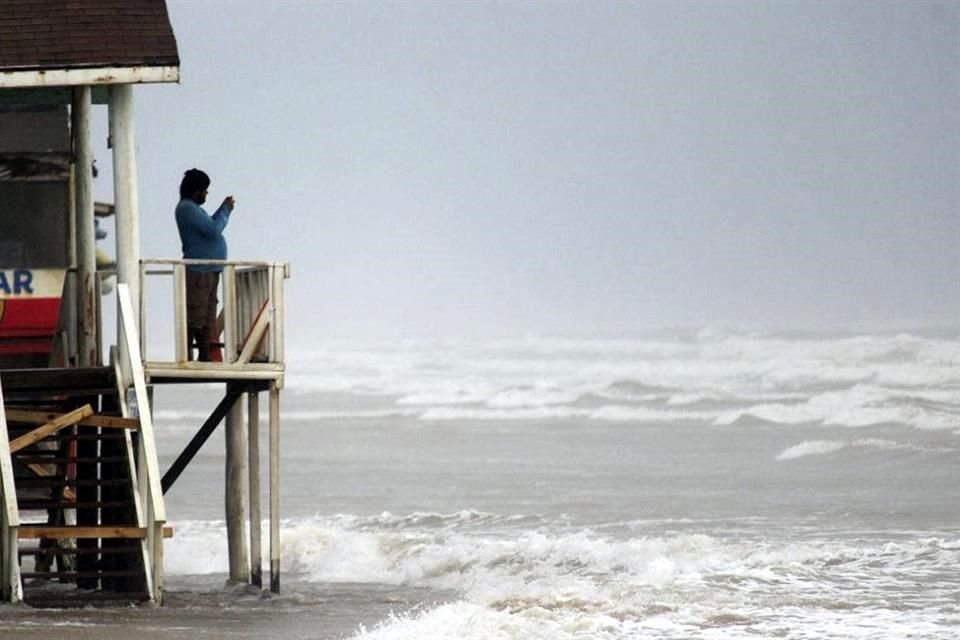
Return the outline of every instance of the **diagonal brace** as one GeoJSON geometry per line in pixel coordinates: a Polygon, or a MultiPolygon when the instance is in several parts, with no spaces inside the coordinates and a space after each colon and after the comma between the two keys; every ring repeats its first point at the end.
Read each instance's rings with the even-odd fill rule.
{"type": "Polygon", "coordinates": [[[94,412],[89,404],[80,408],[62,415],[31,431],[10,441],[10,452],[14,453],[51,435],[67,427],[71,426],[80,422],[84,419],[92,416],[94,412]]]}
{"type": "Polygon", "coordinates": [[[165,494],[203,446],[243,392],[235,388],[230,388],[214,410],[164,475],[161,482],[162,491],[165,494]]]}

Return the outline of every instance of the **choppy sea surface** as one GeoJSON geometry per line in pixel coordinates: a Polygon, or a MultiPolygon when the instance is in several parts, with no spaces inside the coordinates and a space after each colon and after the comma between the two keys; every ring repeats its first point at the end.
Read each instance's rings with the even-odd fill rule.
{"type": "MultiPolygon", "coordinates": [[[[165,550],[172,607],[250,608],[283,618],[275,637],[376,639],[680,639],[789,638],[956,639],[960,630],[960,334],[814,335],[660,332],[635,339],[601,340],[531,338],[495,341],[412,341],[316,344],[293,352],[283,402],[283,596],[262,599],[222,588],[227,561],[223,522],[223,444],[214,438],[167,496],[176,534],[165,550]],[[325,626],[310,614],[323,607],[343,614],[325,626]]],[[[155,416],[165,468],[220,398],[217,388],[159,389],[155,416]]]]}

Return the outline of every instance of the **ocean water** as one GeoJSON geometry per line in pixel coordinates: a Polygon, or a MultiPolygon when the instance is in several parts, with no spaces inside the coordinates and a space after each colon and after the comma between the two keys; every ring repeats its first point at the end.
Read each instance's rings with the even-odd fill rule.
{"type": "MultiPolygon", "coordinates": [[[[602,340],[531,338],[495,341],[411,341],[319,344],[293,351],[282,410],[282,595],[273,597],[224,584],[227,560],[223,521],[223,443],[215,436],[167,496],[176,536],[166,544],[167,606],[160,610],[91,611],[55,614],[65,637],[128,637],[178,628],[184,637],[348,638],[358,640],[443,639],[485,640],[810,638],[953,639],[960,637],[960,342],[959,335],[758,335],[705,332],[661,332],[634,339],[602,340]]],[[[220,398],[218,388],[158,388],[155,420],[165,469],[220,398]]],[[[18,610],[6,628],[22,637],[57,637],[49,618],[18,610]]]]}

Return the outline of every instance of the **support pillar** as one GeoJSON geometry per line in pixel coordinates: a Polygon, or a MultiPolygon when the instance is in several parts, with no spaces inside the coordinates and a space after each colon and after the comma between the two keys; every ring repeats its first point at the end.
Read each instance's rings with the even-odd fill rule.
{"type": "MultiPolygon", "coordinates": [[[[128,284],[134,313],[134,322],[139,324],[140,294],[139,265],[140,260],[137,173],[135,150],[133,101],[133,85],[118,84],[110,87],[109,118],[110,144],[112,148],[117,250],[117,282],[128,284]]],[[[119,344],[121,364],[127,361],[125,341],[120,339],[119,344]]],[[[118,326],[118,334],[123,329],[118,326]]]]}
{"type": "Polygon", "coordinates": [[[225,507],[228,543],[229,567],[229,581],[234,582],[249,582],[249,573],[247,541],[245,527],[246,523],[245,510],[245,487],[248,481],[247,458],[247,437],[243,403],[237,401],[227,414],[225,435],[226,445],[226,462],[225,507]]]}
{"type": "Polygon", "coordinates": [[[259,392],[249,392],[248,397],[249,489],[249,495],[250,559],[250,578],[251,584],[257,587],[262,587],[262,580],[261,501],[259,438],[259,392]]]}
{"type": "Polygon", "coordinates": [[[83,368],[98,365],[97,340],[96,260],[94,205],[92,164],[93,156],[90,119],[92,110],[91,89],[88,85],[73,88],[72,113],[76,226],[77,308],[77,343],[78,365],[83,368]]]}
{"type": "Polygon", "coordinates": [[[270,590],[274,593],[280,593],[280,450],[280,393],[276,380],[270,383],[269,394],[269,412],[270,420],[269,429],[270,519],[270,590]]]}

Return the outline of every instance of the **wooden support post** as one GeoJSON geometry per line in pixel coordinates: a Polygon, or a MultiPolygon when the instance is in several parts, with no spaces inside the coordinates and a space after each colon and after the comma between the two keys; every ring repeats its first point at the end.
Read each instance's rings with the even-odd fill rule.
{"type": "Polygon", "coordinates": [[[237,353],[237,313],[236,268],[232,265],[226,265],[222,273],[223,297],[223,315],[224,319],[223,330],[224,347],[223,352],[223,360],[227,363],[232,363],[236,361],[237,353]]]}
{"type": "Polygon", "coordinates": [[[77,330],[78,365],[82,367],[95,366],[99,360],[97,348],[96,306],[97,302],[95,282],[96,274],[96,260],[93,182],[93,156],[91,136],[91,86],[74,87],[72,108],[73,144],[75,156],[74,170],[76,225],[77,284],[78,314],[79,326],[77,330]]]}
{"type": "Polygon", "coordinates": [[[270,590],[274,593],[280,593],[280,458],[279,454],[280,436],[280,391],[275,381],[270,384],[269,395],[269,414],[270,418],[269,431],[270,517],[270,590]]]}
{"type": "MultiPolygon", "coordinates": [[[[136,155],[134,129],[133,87],[128,84],[115,84],[110,87],[109,116],[110,143],[113,151],[113,163],[117,253],[117,283],[128,283],[132,309],[140,309],[139,272],[140,251],[139,240],[139,216],[136,155]]],[[[120,361],[126,377],[128,364],[127,340],[119,340],[120,361]]],[[[134,323],[138,322],[138,318],[131,318],[134,323]]],[[[118,336],[123,328],[118,327],[118,336]]]]}
{"type": "Polygon", "coordinates": [[[234,582],[249,582],[249,577],[247,539],[245,533],[245,501],[244,490],[248,479],[247,464],[247,437],[243,403],[236,402],[226,415],[225,514],[227,529],[229,565],[229,581],[234,582]]]}
{"type": "Polygon", "coordinates": [[[249,476],[249,506],[250,546],[251,584],[257,587],[262,587],[261,502],[259,446],[259,392],[253,391],[248,394],[249,476]]]}
{"type": "Polygon", "coordinates": [[[183,264],[178,264],[173,267],[174,301],[174,328],[175,360],[179,363],[184,363],[190,360],[190,338],[187,325],[186,292],[186,270],[183,264]]]}

